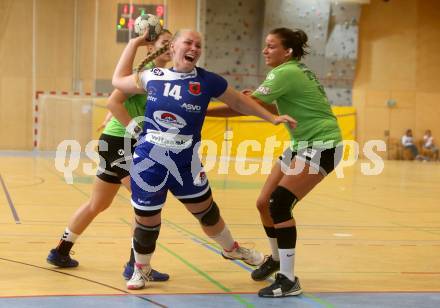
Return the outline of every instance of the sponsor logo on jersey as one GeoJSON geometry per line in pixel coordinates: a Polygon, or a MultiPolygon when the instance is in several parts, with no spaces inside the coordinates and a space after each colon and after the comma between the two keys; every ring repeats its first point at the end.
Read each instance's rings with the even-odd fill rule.
{"type": "Polygon", "coordinates": [[[275,78],[275,74],[274,73],[270,73],[267,77],[266,79],[269,80],[269,81],[274,79],[275,78]]]}
{"type": "Polygon", "coordinates": [[[170,149],[175,149],[182,150],[191,147],[193,138],[193,135],[183,135],[147,129],[147,133],[145,136],[145,140],[150,143],[163,147],[170,149]]]}
{"type": "Polygon", "coordinates": [[[153,68],[152,71],[153,74],[157,76],[163,76],[164,74],[164,72],[159,68],[153,68]]]}
{"type": "Polygon", "coordinates": [[[154,111],[153,116],[154,120],[159,124],[164,127],[169,128],[182,128],[186,126],[187,124],[185,120],[183,118],[176,114],[170,112],[158,110],[160,111],[154,111]]]}
{"type": "Polygon", "coordinates": [[[264,95],[269,95],[271,93],[271,89],[269,87],[259,86],[256,91],[257,92],[264,95]]]}
{"type": "Polygon", "coordinates": [[[147,204],[147,205],[150,204],[150,201],[146,200],[148,201],[143,200],[139,198],[138,198],[136,203],[140,204],[138,205],[147,204]]]}
{"type": "Polygon", "coordinates": [[[149,95],[148,94],[147,100],[149,101],[156,102],[157,101],[157,97],[156,97],[149,95]]]}
{"type": "Polygon", "coordinates": [[[189,88],[188,90],[190,94],[197,96],[201,94],[201,87],[200,82],[194,82],[190,81],[189,84],[189,88]]]}
{"type": "Polygon", "coordinates": [[[204,186],[207,182],[207,177],[205,171],[201,171],[196,177],[194,181],[194,185],[199,187],[204,186]]]}
{"type": "Polygon", "coordinates": [[[201,106],[197,105],[189,104],[190,103],[185,103],[180,106],[185,109],[188,112],[200,112],[201,110],[201,106]]]}
{"type": "Polygon", "coordinates": [[[157,89],[153,86],[149,86],[148,85],[147,90],[148,95],[153,95],[153,96],[157,94],[157,89]]]}

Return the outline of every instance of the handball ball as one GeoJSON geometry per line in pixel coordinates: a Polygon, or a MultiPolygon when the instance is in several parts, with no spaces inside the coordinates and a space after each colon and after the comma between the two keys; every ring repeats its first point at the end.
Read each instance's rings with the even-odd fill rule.
{"type": "Polygon", "coordinates": [[[134,31],[140,36],[144,35],[144,34],[147,30],[148,34],[148,38],[152,41],[155,40],[162,30],[162,26],[161,25],[160,20],[157,16],[150,14],[143,14],[136,18],[135,22],[134,23],[134,31]]]}

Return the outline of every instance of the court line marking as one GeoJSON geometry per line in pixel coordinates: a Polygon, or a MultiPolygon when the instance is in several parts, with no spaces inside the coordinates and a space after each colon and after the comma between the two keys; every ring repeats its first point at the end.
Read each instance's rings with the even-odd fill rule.
{"type": "MultiPolygon", "coordinates": [[[[246,301],[246,299],[242,298],[239,294],[233,293],[230,289],[226,287],[207,273],[196,266],[163,244],[158,241],[157,245],[165,251],[173,256],[190,268],[192,270],[222,290],[226,292],[227,295],[231,295],[235,299],[242,304],[246,305],[246,307],[255,307],[246,301]]],[[[124,223],[131,227],[132,225],[131,223],[123,219],[124,223]]]]}
{"type": "MultiPolygon", "coordinates": [[[[188,261],[178,255],[164,245],[157,241],[157,245],[178,259],[186,265],[209,281],[217,286],[221,289],[225,291],[229,295],[233,295],[246,294],[244,293],[235,293],[230,290],[222,285],[208,274],[205,272],[199,269],[188,261]]],[[[170,221],[166,219],[162,220],[176,231],[181,231],[185,233],[184,236],[191,238],[195,242],[203,247],[216,253],[217,254],[221,255],[221,251],[214,246],[219,246],[209,242],[195,234],[170,221]]],[[[330,303],[326,303],[324,300],[312,295],[302,294],[295,297],[297,299],[301,301],[306,302],[314,307],[321,307],[316,304],[322,305],[327,308],[333,307],[330,303]]],[[[254,269],[240,261],[234,260],[229,260],[249,272],[250,272],[254,269]]],[[[129,226],[131,226],[131,224],[123,219],[121,220],[129,226]]],[[[267,279],[268,282],[273,282],[272,278],[267,279]]],[[[246,300],[240,297],[241,299],[235,298],[241,302],[240,299],[246,301],[246,300]]],[[[254,307],[251,303],[247,307],[254,307]]],[[[254,292],[249,294],[255,294],[254,292]]]]}
{"type": "Polygon", "coordinates": [[[8,190],[2,176],[0,175],[0,181],[2,186],[11,211],[16,224],[21,224],[20,219],[15,208],[11,198],[8,190]]]}
{"type": "MultiPolygon", "coordinates": [[[[220,255],[221,255],[221,250],[219,250],[219,246],[213,243],[207,241],[201,237],[182,227],[166,219],[164,219],[165,222],[170,225],[170,224],[181,231],[187,234],[185,235],[188,237],[192,236],[192,240],[206,248],[220,255]]],[[[331,308],[335,306],[329,303],[324,300],[319,298],[316,296],[309,294],[302,293],[301,295],[295,296],[295,298],[301,301],[306,302],[314,307],[320,307],[316,304],[322,305],[327,308],[331,308]]],[[[241,261],[233,260],[229,260],[241,267],[249,272],[253,272],[253,268],[247,265],[241,261]]],[[[265,280],[271,282],[275,281],[271,277],[265,280]]]]}
{"type": "MultiPolygon", "coordinates": [[[[327,303],[321,299],[317,297],[310,295],[312,296],[307,296],[303,294],[295,298],[301,299],[306,302],[309,302],[309,304],[318,304],[323,305],[326,307],[333,307],[331,304],[327,303]]],[[[186,233],[189,233],[198,238],[203,240],[204,241],[208,244],[205,240],[183,228],[175,224],[174,225],[176,226],[186,233]]],[[[89,194],[84,192],[79,188],[74,185],[76,184],[71,184],[74,188],[83,194],[87,196],[89,196],[89,194]]],[[[246,268],[243,263],[234,260],[233,262],[234,262],[240,266],[246,268]]],[[[156,242],[160,247],[165,248],[160,242],[156,242]]],[[[163,221],[173,224],[173,223],[165,219],[163,221]]],[[[61,176],[57,175],[58,179],[63,179],[61,176]]],[[[131,226],[131,223],[129,223],[124,220],[123,221],[131,226]]],[[[54,171],[50,170],[52,174],[56,173],[54,171]]],[[[127,199],[125,197],[121,196],[123,199],[127,199]]],[[[250,307],[254,307],[250,303],[250,307]]],[[[245,298],[244,300],[243,298],[244,303],[246,302],[245,298]]],[[[207,246],[201,245],[205,248],[207,246]]],[[[47,167],[46,165],[46,169],[50,169],[47,167]]],[[[205,273],[205,274],[209,276],[209,275],[205,273]]]]}
{"type": "Polygon", "coordinates": [[[28,263],[15,260],[8,259],[6,258],[0,257],[0,260],[23,265],[49,271],[68,276],[81,280],[100,285],[101,286],[124,293],[126,295],[134,296],[135,297],[151,303],[159,307],[167,308],[168,307],[148,298],[144,295],[142,296],[134,294],[131,293],[125,290],[103,283],[83,277],[69,273],[68,273],[54,269],[44,267],[28,263]]]}
{"type": "Polygon", "coordinates": [[[439,235],[437,228],[434,228],[434,230],[427,230],[427,228],[422,226],[410,226],[394,222],[391,223],[399,227],[407,228],[411,230],[428,233],[430,234],[439,235]]]}
{"type": "Polygon", "coordinates": [[[162,244],[158,242],[157,244],[163,249],[170,254],[176,258],[187,266],[194,271],[219,288],[224,291],[235,299],[240,303],[245,305],[247,307],[254,307],[254,305],[250,303],[245,299],[238,294],[231,294],[231,290],[212,277],[204,271],[200,269],[191,263],[190,262],[162,244]]]}

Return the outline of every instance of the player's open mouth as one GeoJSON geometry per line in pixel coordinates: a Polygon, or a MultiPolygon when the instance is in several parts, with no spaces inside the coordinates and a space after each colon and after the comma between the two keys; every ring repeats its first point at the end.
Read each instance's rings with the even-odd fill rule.
{"type": "Polygon", "coordinates": [[[184,57],[186,61],[191,62],[191,63],[194,62],[195,58],[193,55],[185,55],[184,57]]]}

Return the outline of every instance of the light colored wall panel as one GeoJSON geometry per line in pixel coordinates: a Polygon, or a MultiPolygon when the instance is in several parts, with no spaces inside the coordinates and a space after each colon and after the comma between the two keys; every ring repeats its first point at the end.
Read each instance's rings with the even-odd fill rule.
{"type": "Polygon", "coordinates": [[[365,117],[367,119],[364,126],[365,129],[364,134],[364,142],[372,139],[378,139],[385,140],[384,128],[387,128],[389,125],[389,111],[383,107],[369,107],[364,110],[365,117]]]}
{"type": "Polygon", "coordinates": [[[10,149],[23,150],[31,148],[32,144],[32,106],[29,97],[31,97],[31,88],[26,86],[32,82],[29,78],[3,77],[0,80],[0,100],[1,104],[0,119],[1,126],[0,133],[0,149],[10,149]]]}
{"type": "Polygon", "coordinates": [[[418,20],[417,45],[418,50],[417,61],[417,86],[419,90],[429,92],[439,92],[440,73],[440,2],[436,0],[424,0],[422,1],[418,1],[418,11],[423,13],[418,20]]]}
{"type": "Polygon", "coordinates": [[[440,93],[422,92],[417,94],[416,98],[415,119],[415,132],[416,136],[420,138],[423,134],[426,129],[431,129],[433,135],[435,139],[438,147],[440,144],[440,93]]]}
{"type": "Polygon", "coordinates": [[[413,133],[416,125],[415,111],[416,111],[416,91],[392,91],[391,94],[392,99],[396,101],[396,106],[392,108],[388,108],[390,113],[390,120],[389,129],[391,138],[401,138],[401,137],[407,129],[413,129],[413,133]]]}
{"type": "Polygon", "coordinates": [[[413,0],[391,1],[372,0],[369,5],[363,6],[360,22],[360,39],[358,67],[354,85],[353,98],[357,97],[358,103],[354,103],[358,111],[359,137],[358,141],[362,144],[366,140],[382,131],[389,130],[391,139],[400,138],[407,128],[413,129],[416,139],[421,138],[425,129],[430,128],[438,136],[440,128],[438,122],[440,115],[440,64],[440,2],[432,0],[413,0]],[[374,120],[374,125],[368,125],[372,115],[372,110],[382,109],[389,117],[389,121],[374,120]],[[395,107],[390,109],[386,105],[386,99],[394,99],[397,103],[395,107]],[[365,101],[359,100],[360,93],[365,93],[365,101]],[[396,12],[405,12],[397,15],[396,12]]]}
{"type": "Polygon", "coordinates": [[[396,108],[388,110],[390,117],[389,132],[390,130],[390,137],[395,138],[401,138],[407,129],[412,129],[415,134],[415,127],[416,123],[415,114],[415,106],[412,108],[396,108]]]}
{"type": "Polygon", "coordinates": [[[65,78],[70,79],[69,86],[71,82],[73,67],[73,38],[74,22],[73,18],[74,0],[57,1],[45,0],[38,0],[36,3],[36,67],[37,87],[39,89],[38,78],[65,78]]]}
{"type": "Polygon", "coordinates": [[[371,90],[366,92],[366,107],[373,107],[384,108],[386,105],[387,100],[391,98],[391,92],[389,91],[375,91],[371,90]]]}
{"type": "Polygon", "coordinates": [[[79,62],[77,65],[77,76],[79,85],[78,86],[79,90],[86,92],[90,92],[94,91],[94,82],[95,68],[94,61],[95,53],[94,55],[95,41],[95,24],[96,0],[78,0],[78,26],[77,24],[78,37],[77,54],[79,58],[79,62]]]}
{"type": "Polygon", "coordinates": [[[178,0],[167,0],[167,18],[168,20],[167,25],[170,31],[174,32],[178,30],[187,28],[192,29],[196,29],[196,8],[197,0],[184,0],[186,1],[178,0]]]}
{"type": "Polygon", "coordinates": [[[364,116],[359,116],[364,114],[364,111],[366,103],[366,91],[362,90],[358,88],[358,89],[354,90],[352,99],[353,105],[356,109],[356,141],[362,143],[363,143],[364,137],[364,133],[365,129],[364,128],[366,120],[364,116]]]}
{"type": "Polygon", "coordinates": [[[0,33],[0,119],[1,126],[0,131],[0,149],[29,149],[32,144],[32,124],[31,120],[32,110],[31,100],[32,84],[31,78],[32,72],[32,58],[31,54],[32,46],[32,0],[24,0],[16,1],[2,0],[0,6],[0,22],[1,26],[0,33]]]}

